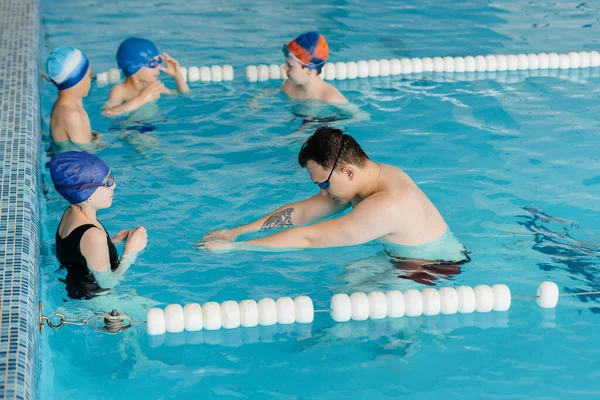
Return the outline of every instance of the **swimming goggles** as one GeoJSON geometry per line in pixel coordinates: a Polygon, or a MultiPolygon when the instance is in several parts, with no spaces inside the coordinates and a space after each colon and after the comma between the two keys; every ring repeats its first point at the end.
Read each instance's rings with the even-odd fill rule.
{"type": "Polygon", "coordinates": [[[151,58],[145,62],[143,63],[139,63],[139,64],[128,62],[125,66],[121,67],[125,70],[124,68],[140,67],[146,67],[151,69],[155,69],[158,65],[162,64],[162,60],[159,55],[158,58],[151,58]]]}
{"type": "Polygon", "coordinates": [[[110,172],[107,177],[100,183],[91,183],[71,186],[63,185],[54,185],[57,190],[81,190],[93,188],[102,187],[109,188],[114,185],[115,181],[114,175],[110,172]]]}
{"type": "Polygon", "coordinates": [[[289,58],[294,60],[306,67],[317,70],[321,68],[326,62],[328,60],[320,60],[316,63],[311,61],[307,63],[302,61],[299,59],[289,50],[288,45],[284,44],[282,50],[283,53],[285,58],[289,58]]]}
{"type": "Polygon", "coordinates": [[[327,191],[330,186],[330,180],[338,161],[343,149],[345,141],[345,137],[343,137],[342,140],[341,144],[340,149],[335,160],[331,171],[326,181],[320,182],[316,184],[322,189],[327,191]]]}
{"type": "Polygon", "coordinates": [[[142,66],[152,69],[156,68],[157,67],[162,63],[162,58],[161,60],[160,56],[157,58],[152,58],[148,60],[145,64],[142,64],[142,66]]]}
{"type": "Polygon", "coordinates": [[[112,186],[115,182],[114,174],[110,173],[109,174],[103,181],[100,185],[102,187],[108,188],[112,186]]]}

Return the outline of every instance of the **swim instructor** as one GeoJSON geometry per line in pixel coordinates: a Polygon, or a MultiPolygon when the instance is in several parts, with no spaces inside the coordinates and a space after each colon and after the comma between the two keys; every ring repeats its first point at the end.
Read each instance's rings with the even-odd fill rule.
{"type": "Polygon", "coordinates": [[[252,223],[234,228],[214,231],[204,236],[198,247],[214,251],[245,250],[273,251],[303,248],[321,248],[356,245],[376,240],[381,241],[390,255],[401,258],[460,263],[468,260],[467,251],[453,234],[436,208],[406,173],[394,166],[372,162],[353,137],[333,127],[319,127],[301,148],[298,158],[300,166],[307,169],[311,179],[320,188],[320,193],[300,202],[286,205],[252,223]],[[234,241],[240,234],[274,228],[289,228],[266,237],[245,241],[234,241]],[[350,207],[351,211],[339,217],[312,224],[316,221],[341,213],[350,207]]]}

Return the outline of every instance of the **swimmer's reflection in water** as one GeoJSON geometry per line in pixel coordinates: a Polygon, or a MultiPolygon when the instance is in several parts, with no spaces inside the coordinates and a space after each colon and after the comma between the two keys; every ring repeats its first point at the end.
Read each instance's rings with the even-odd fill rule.
{"type": "Polygon", "coordinates": [[[418,259],[402,258],[396,257],[386,252],[390,258],[391,263],[398,271],[398,278],[410,280],[423,285],[434,286],[442,280],[449,280],[453,277],[461,273],[461,267],[472,260],[465,251],[465,259],[457,262],[439,261],[424,260],[418,259]]]}

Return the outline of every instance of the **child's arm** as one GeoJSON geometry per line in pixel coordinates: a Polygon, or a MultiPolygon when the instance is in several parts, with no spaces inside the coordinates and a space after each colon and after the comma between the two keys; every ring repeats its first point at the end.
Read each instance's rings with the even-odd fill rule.
{"type": "Polygon", "coordinates": [[[248,101],[249,106],[252,111],[256,111],[260,110],[260,100],[266,97],[268,97],[273,96],[281,92],[281,88],[272,88],[264,90],[252,98],[248,101]]]}
{"type": "Polygon", "coordinates": [[[139,95],[122,105],[124,98],[122,92],[122,88],[119,86],[112,87],[109,99],[103,108],[104,110],[103,115],[110,117],[118,116],[138,109],[145,104],[155,100],[159,98],[161,94],[171,92],[160,82],[158,81],[142,90],[139,95]]]}
{"type": "Polygon", "coordinates": [[[169,56],[168,54],[163,52],[160,57],[167,67],[160,66],[159,64],[159,69],[167,74],[171,76],[175,79],[179,93],[185,93],[190,91],[189,87],[181,71],[178,61],[169,56]]]}
{"type": "Polygon", "coordinates": [[[60,113],[56,113],[52,118],[58,118],[58,122],[67,135],[67,136],[71,142],[79,144],[86,144],[91,142],[91,132],[85,128],[85,126],[82,120],[82,115],[80,112],[73,110],[66,110],[62,109],[60,113]]]}
{"type": "Polygon", "coordinates": [[[323,101],[327,102],[328,103],[333,103],[342,105],[343,104],[348,104],[348,100],[334,87],[332,85],[328,85],[326,92],[324,94],[323,101]]]}

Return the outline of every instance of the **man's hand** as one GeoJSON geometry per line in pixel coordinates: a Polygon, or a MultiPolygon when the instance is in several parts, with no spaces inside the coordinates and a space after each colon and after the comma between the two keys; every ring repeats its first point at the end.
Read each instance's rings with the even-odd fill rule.
{"type": "Polygon", "coordinates": [[[197,249],[202,249],[207,250],[214,253],[225,253],[231,251],[235,249],[235,243],[230,241],[222,240],[212,240],[208,241],[199,241],[197,249]]]}
{"type": "Polygon", "coordinates": [[[235,241],[240,234],[240,232],[235,228],[233,229],[223,229],[212,231],[207,234],[203,236],[202,241],[217,240],[235,241]]]}

